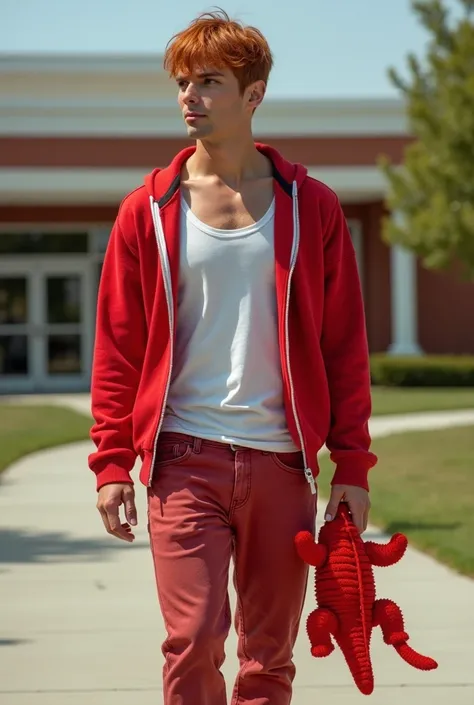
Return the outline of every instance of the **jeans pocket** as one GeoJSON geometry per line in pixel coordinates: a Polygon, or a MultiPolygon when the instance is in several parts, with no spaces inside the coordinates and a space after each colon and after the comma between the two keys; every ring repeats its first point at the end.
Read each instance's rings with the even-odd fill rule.
{"type": "Polygon", "coordinates": [[[183,442],[163,442],[165,443],[158,444],[155,461],[155,466],[170,465],[179,464],[188,458],[193,453],[193,447],[189,443],[183,442]]]}
{"type": "Polygon", "coordinates": [[[304,459],[303,454],[300,450],[295,452],[285,453],[271,453],[270,455],[274,463],[280,468],[288,472],[304,477],[304,459]]]}

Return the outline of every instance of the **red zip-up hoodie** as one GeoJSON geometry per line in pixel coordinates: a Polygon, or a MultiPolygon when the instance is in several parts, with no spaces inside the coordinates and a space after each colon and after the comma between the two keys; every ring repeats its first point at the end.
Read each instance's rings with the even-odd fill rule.
{"type": "MultiPolygon", "coordinates": [[[[338,198],[327,186],[307,176],[305,167],[285,161],[277,151],[261,143],[256,146],[273,164],[275,203],[275,271],[279,339],[286,417],[291,436],[304,455],[306,476],[312,488],[319,471],[316,454],[325,443],[336,466],[332,483],[356,485],[368,489],[367,474],[377,459],[370,449],[368,423],[371,411],[370,376],[364,310],[354,248],[338,198]]],[[[171,378],[176,326],[180,252],[180,175],[183,164],[195,150],[195,146],[180,152],[166,169],[156,169],[146,177],[145,184],[128,195],[121,204],[106,251],[99,290],[91,392],[94,423],[90,433],[97,449],[89,457],[89,466],[97,476],[97,488],[112,482],[132,482],[131,473],[138,456],[141,460],[140,480],[147,486],[151,485],[156,449],[171,378]]]]}

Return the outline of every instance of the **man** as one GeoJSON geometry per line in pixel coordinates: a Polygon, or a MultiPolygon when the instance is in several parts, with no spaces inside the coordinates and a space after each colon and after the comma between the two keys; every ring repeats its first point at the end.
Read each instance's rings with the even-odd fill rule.
{"type": "Polygon", "coordinates": [[[225,684],[220,670],[231,619],[227,590],[231,557],[238,600],[237,621],[240,666],[232,704],[289,705],[295,672],[292,656],[305,596],[307,571],[295,552],[293,538],[300,529],[315,531],[317,452],[326,442],[336,466],[327,514],[333,517],[342,498],[347,501],[360,532],[366,528],[369,505],[367,474],[377,458],[369,451],[370,382],[364,315],[354,250],[338,199],[328,187],[308,177],[304,166],[291,164],[272,148],[253,142],[252,116],[263,100],[273,59],[267,43],[258,29],[243,27],[222,12],[201,16],[170,41],[164,64],[178,84],[178,102],[190,137],[196,144],[176,156],[171,165],[146,177],[145,184],[124,198],[111,234],[100,284],[92,389],[94,451],[89,462],[97,477],[98,505],[107,532],[126,541],[134,541],[131,527],[137,522],[131,473],[137,455],[142,461],[140,477],[148,492],[148,523],[159,597],[168,636],[163,644],[165,705],[225,705],[225,684]],[[126,522],[119,520],[119,505],[124,504],[126,522]]]}

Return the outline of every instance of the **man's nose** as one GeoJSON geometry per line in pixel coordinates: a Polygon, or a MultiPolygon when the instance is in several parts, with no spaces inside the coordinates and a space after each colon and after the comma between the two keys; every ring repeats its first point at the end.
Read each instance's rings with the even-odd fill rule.
{"type": "Polygon", "coordinates": [[[199,95],[197,89],[195,85],[191,83],[189,83],[184,94],[184,100],[186,104],[193,104],[197,103],[199,99],[199,95]]]}

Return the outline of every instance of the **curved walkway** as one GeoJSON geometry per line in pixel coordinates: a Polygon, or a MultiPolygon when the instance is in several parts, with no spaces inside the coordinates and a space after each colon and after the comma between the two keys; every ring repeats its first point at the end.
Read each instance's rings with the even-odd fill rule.
{"type": "MultiPolygon", "coordinates": [[[[0,702],[10,705],[130,705],[148,705],[162,703],[161,681],[163,626],[157,604],[146,530],[145,493],[137,483],[139,522],[136,543],[128,546],[105,535],[95,505],[95,493],[92,473],[87,469],[87,455],[93,446],[87,442],[43,452],[23,459],[3,475],[0,485],[0,702]]],[[[413,647],[436,658],[441,666],[433,673],[423,673],[406,666],[391,648],[384,645],[377,629],[373,634],[372,649],[377,688],[372,699],[375,705],[446,705],[471,705],[474,701],[474,641],[474,581],[462,577],[411,548],[400,563],[388,569],[375,569],[378,594],[396,600],[402,608],[413,647]]],[[[320,699],[335,705],[352,705],[362,701],[337,650],[327,660],[312,659],[303,621],[295,652],[297,672],[293,705],[312,705],[320,699]]],[[[373,418],[370,429],[374,437],[410,430],[474,424],[474,410],[373,418]]],[[[231,633],[227,646],[228,658],[223,670],[230,688],[237,668],[235,635],[231,633]]],[[[72,397],[70,405],[88,414],[88,396],[72,397]]],[[[311,582],[304,611],[305,617],[315,606],[311,582]]],[[[363,537],[383,541],[387,538],[371,526],[363,537]]]]}

